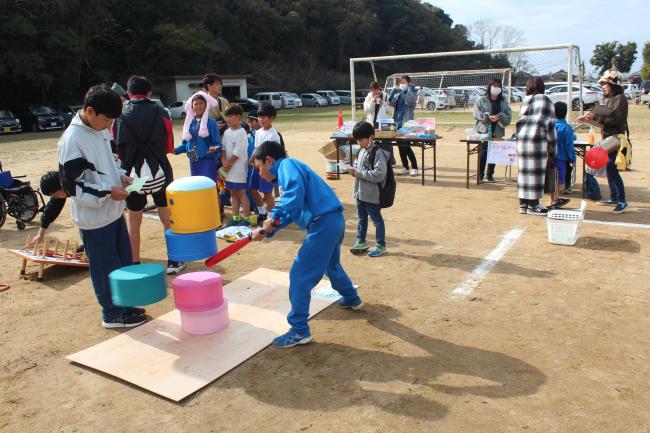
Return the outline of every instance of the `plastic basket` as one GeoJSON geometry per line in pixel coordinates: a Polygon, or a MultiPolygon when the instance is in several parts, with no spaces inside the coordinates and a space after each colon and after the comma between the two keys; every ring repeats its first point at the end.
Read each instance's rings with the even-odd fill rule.
{"type": "Polygon", "coordinates": [[[547,215],[548,241],[553,244],[566,245],[575,245],[581,234],[584,217],[584,213],[586,206],[586,201],[582,200],[580,209],[558,209],[549,211],[547,215]]]}

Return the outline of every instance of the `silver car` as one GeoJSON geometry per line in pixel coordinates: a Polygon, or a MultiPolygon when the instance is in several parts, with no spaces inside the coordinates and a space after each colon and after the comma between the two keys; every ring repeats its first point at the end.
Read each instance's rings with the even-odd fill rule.
{"type": "Polygon", "coordinates": [[[301,99],[303,107],[324,107],[328,105],[327,100],[320,95],[316,93],[307,93],[301,95],[301,99]]]}

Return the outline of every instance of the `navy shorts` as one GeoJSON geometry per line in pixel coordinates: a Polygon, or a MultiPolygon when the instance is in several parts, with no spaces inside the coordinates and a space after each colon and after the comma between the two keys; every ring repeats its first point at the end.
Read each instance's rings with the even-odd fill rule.
{"type": "Polygon", "coordinates": [[[250,189],[256,190],[262,193],[271,193],[273,190],[273,184],[263,179],[259,173],[259,171],[257,168],[253,168],[253,170],[248,187],[250,189]]]}

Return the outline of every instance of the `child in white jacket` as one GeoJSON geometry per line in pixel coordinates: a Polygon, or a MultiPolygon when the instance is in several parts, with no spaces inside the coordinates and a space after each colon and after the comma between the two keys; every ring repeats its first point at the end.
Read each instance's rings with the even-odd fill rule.
{"type": "Polygon", "coordinates": [[[111,150],[109,127],[122,111],[122,103],[118,94],[104,85],[90,87],[85,96],[83,109],[79,111],[60,139],[58,145],[59,170],[63,189],[72,200],[71,210],[73,221],[79,228],[89,261],[90,275],[97,299],[102,308],[103,327],[109,328],[133,327],[145,322],[144,310],[139,308],[124,308],[113,305],[108,275],[115,269],[132,264],[132,252],[124,218],[125,199],[129,194],[125,189],[132,181],[119,166],[119,162],[111,150]]]}

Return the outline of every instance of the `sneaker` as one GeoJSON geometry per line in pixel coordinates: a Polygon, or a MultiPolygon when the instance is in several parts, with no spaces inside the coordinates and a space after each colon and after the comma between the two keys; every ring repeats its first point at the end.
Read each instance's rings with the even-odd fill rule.
{"type": "Polygon", "coordinates": [[[495,181],[492,175],[488,175],[487,178],[487,182],[490,183],[495,183],[495,181]]]}
{"type": "Polygon", "coordinates": [[[135,315],[144,315],[146,312],[147,311],[143,308],[139,307],[127,307],[126,309],[128,313],[135,315]]]}
{"type": "Polygon", "coordinates": [[[258,215],[254,214],[252,214],[248,217],[243,218],[246,220],[247,220],[250,226],[257,226],[258,222],[258,215]]]}
{"type": "Polygon", "coordinates": [[[573,193],[573,190],[570,186],[569,188],[565,188],[565,189],[561,191],[562,194],[569,195],[573,193]]]}
{"type": "Polygon", "coordinates": [[[407,175],[409,174],[409,170],[403,167],[402,168],[399,172],[395,173],[398,175],[407,175]]]}
{"type": "Polygon", "coordinates": [[[519,208],[519,214],[527,214],[528,205],[521,205],[519,208]]]}
{"type": "Polygon", "coordinates": [[[626,208],[628,207],[627,203],[618,203],[615,208],[614,207],[613,213],[618,214],[623,213],[626,208]]]}
{"type": "Polygon", "coordinates": [[[381,245],[376,245],[373,249],[368,252],[369,257],[377,257],[382,255],[386,253],[386,247],[381,245]]]}
{"type": "Polygon", "coordinates": [[[538,204],[539,205],[533,206],[528,206],[527,210],[527,214],[540,216],[544,216],[548,213],[548,209],[543,207],[538,204]]]}
{"type": "Polygon", "coordinates": [[[111,320],[102,322],[103,327],[108,329],[117,328],[128,328],[137,326],[142,324],[146,322],[146,317],[143,315],[129,313],[128,311],[120,317],[115,318],[111,320]]]}
{"type": "Polygon", "coordinates": [[[369,247],[367,243],[363,242],[357,242],[350,248],[350,252],[353,254],[359,254],[368,251],[369,247]]]}
{"type": "Polygon", "coordinates": [[[280,336],[275,338],[272,343],[274,347],[283,348],[287,348],[299,345],[310,343],[313,339],[313,338],[308,330],[305,334],[299,334],[292,330],[289,330],[288,332],[280,336]]]}
{"type": "Polygon", "coordinates": [[[410,176],[415,177],[419,175],[419,173],[418,169],[411,169],[410,172],[410,176]]]}
{"type": "Polygon", "coordinates": [[[558,198],[557,200],[550,204],[547,208],[548,210],[559,209],[564,206],[570,202],[570,199],[562,198],[558,198]]]}
{"type": "Polygon", "coordinates": [[[168,260],[168,264],[166,272],[169,275],[173,274],[177,274],[186,268],[186,264],[182,262],[178,262],[170,260],[168,260]]]}
{"type": "Polygon", "coordinates": [[[356,298],[351,301],[346,301],[342,298],[337,301],[337,305],[341,308],[346,309],[351,309],[356,311],[360,310],[363,306],[364,304],[360,297],[357,296],[356,298]]]}
{"type": "Polygon", "coordinates": [[[601,200],[597,202],[597,205],[602,206],[615,206],[619,203],[611,199],[607,199],[609,200],[601,200]]]}

